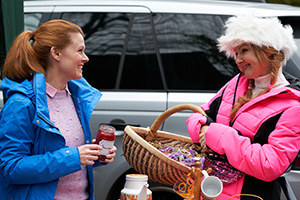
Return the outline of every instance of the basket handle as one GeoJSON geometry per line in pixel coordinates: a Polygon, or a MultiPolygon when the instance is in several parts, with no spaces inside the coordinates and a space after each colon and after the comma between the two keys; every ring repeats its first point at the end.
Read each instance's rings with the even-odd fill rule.
{"type": "Polygon", "coordinates": [[[177,112],[179,112],[185,110],[191,110],[195,112],[197,112],[203,115],[207,116],[203,109],[198,106],[191,104],[180,104],[170,108],[162,113],[154,122],[148,131],[147,130],[148,134],[147,137],[153,137],[154,135],[162,124],[168,117],[177,112]]]}

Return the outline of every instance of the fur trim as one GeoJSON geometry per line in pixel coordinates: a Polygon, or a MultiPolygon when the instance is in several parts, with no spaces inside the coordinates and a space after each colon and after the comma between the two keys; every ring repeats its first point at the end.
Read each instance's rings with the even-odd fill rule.
{"type": "Polygon", "coordinates": [[[218,45],[220,52],[225,51],[228,57],[235,57],[234,48],[241,44],[245,42],[253,44],[261,47],[263,46],[272,47],[279,51],[283,52],[285,56],[285,60],[283,61],[283,65],[285,65],[288,59],[294,54],[297,49],[293,36],[293,30],[290,25],[283,26],[278,18],[274,17],[270,18],[259,18],[252,16],[237,16],[235,17],[231,17],[226,21],[225,26],[225,34],[218,38],[218,45]]]}

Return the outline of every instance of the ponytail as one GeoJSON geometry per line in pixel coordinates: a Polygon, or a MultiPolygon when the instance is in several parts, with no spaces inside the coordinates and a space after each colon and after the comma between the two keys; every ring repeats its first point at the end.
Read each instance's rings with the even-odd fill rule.
{"type": "Polygon", "coordinates": [[[33,72],[34,71],[43,73],[44,71],[42,67],[40,66],[39,59],[37,54],[32,47],[30,43],[30,41],[32,37],[32,31],[25,31],[19,35],[15,40],[12,45],[7,55],[3,68],[2,74],[2,78],[6,77],[12,80],[17,80],[30,78],[33,72]]]}

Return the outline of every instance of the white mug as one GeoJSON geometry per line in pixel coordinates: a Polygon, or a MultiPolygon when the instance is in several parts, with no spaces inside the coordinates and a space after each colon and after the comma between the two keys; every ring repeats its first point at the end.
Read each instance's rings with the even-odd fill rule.
{"type": "Polygon", "coordinates": [[[201,188],[203,200],[215,200],[219,199],[220,195],[221,194],[223,189],[223,185],[221,181],[218,177],[214,176],[209,176],[207,172],[204,170],[202,170],[202,173],[204,176],[203,180],[201,184],[201,188]]]}

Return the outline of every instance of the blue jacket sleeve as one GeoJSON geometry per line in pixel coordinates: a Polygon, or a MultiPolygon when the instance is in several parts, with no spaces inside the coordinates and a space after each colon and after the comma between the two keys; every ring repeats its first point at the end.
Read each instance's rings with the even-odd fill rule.
{"type": "Polygon", "coordinates": [[[12,184],[33,184],[52,181],[68,174],[72,173],[81,169],[79,153],[77,147],[69,147],[63,146],[54,151],[39,152],[37,146],[43,146],[45,141],[41,140],[40,136],[36,134],[37,130],[47,132],[39,127],[36,127],[32,122],[35,112],[35,108],[29,99],[19,98],[15,98],[12,100],[8,100],[2,110],[0,116],[0,166],[1,174],[6,181],[12,184]]]}

